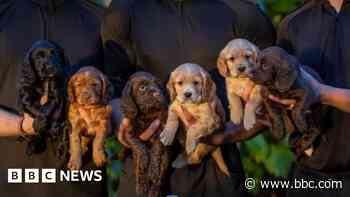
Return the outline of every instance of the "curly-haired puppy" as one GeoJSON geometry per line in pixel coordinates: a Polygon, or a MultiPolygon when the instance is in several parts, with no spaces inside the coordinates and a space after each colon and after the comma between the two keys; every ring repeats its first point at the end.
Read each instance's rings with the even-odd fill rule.
{"type": "Polygon", "coordinates": [[[230,117],[232,122],[236,124],[241,124],[243,118],[243,127],[248,130],[253,128],[256,122],[256,112],[258,108],[262,103],[261,86],[254,83],[249,79],[250,72],[256,64],[259,51],[258,47],[247,40],[243,39],[235,39],[230,41],[221,52],[218,58],[217,63],[218,69],[221,75],[225,78],[226,82],[227,94],[230,107],[230,117]],[[242,100],[246,102],[245,106],[243,105],[242,100]]]}
{"type": "Polygon", "coordinates": [[[167,86],[172,102],[168,111],[168,117],[166,125],[160,136],[163,144],[168,145],[172,144],[179,126],[179,119],[183,124],[186,131],[186,142],[185,144],[186,154],[181,154],[173,164],[174,167],[181,167],[187,163],[190,164],[196,164],[200,163],[203,157],[210,153],[216,162],[219,168],[225,175],[230,176],[228,169],[224,161],[220,147],[211,146],[201,143],[197,144],[197,141],[200,137],[209,135],[215,131],[224,127],[224,120],[225,114],[221,103],[216,94],[216,86],[210,76],[201,66],[195,64],[187,63],[182,65],[181,65],[172,72],[169,80],[167,86]],[[187,157],[187,162],[183,159],[187,157]]]}
{"type": "Polygon", "coordinates": [[[169,159],[168,148],[163,145],[160,141],[158,132],[153,136],[149,142],[144,142],[139,139],[139,135],[149,127],[153,121],[157,119],[161,121],[161,127],[158,129],[161,130],[166,121],[167,111],[167,105],[163,89],[159,80],[149,73],[143,72],[138,72],[132,75],[123,90],[121,101],[121,110],[124,116],[124,118],[118,132],[118,139],[126,146],[125,149],[131,149],[135,165],[136,187],[136,191],[139,196],[143,196],[156,197],[161,196],[161,189],[164,183],[164,177],[169,165],[169,159]]]}
{"type": "MultiPolygon", "coordinates": [[[[292,122],[295,126],[297,131],[301,133],[301,138],[294,143],[295,148],[298,156],[306,150],[312,147],[313,142],[320,135],[320,129],[315,124],[308,114],[311,106],[311,102],[314,97],[312,89],[305,79],[300,69],[301,66],[297,59],[289,54],[281,48],[277,47],[271,47],[262,51],[258,61],[260,62],[257,67],[252,71],[252,80],[257,83],[265,86],[268,92],[264,95],[272,94],[278,96],[283,99],[295,99],[296,102],[290,113],[292,122]]],[[[268,99],[264,99],[267,103],[265,106],[274,121],[283,121],[283,118],[280,118],[281,115],[286,116],[287,114],[285,107],[273,102],[268,99]]],[[[308,155],[310,155],[310,150],[308,150],[308,155]]],[[[282,123],[274,123],[277,124],[284,124],[282,123]]]]}
{"type": "Polygon", "coordinates": [[[63,50],[51,41],[41,40],[34,43],[30,50],[27,53],[24,63],[21,67],[21,76],[18,85],[18,98],[20,107],[22,111],[31,115],[35,119],[33,126],[38,135],[31,138],[28,144],[27,151],[29,155],[33,153],[39,153],[44,151],[46,147],[46,137],[58,137],[60,134],[64,126],[64,116],[65,103],[63,98],[64,92],[64,69],[67,65],[64,56],[63,50]]]}
{"type": "Polygon", "coordinates": [[[112,87],[106,76],[101,73],[100,71],[93,67],[82,67],[77,73],[73,75],[69,81],[68,86],[69,107],[68,118],[72,126],[72,130],[69,137],[70,139],[70,159],[67,167],[72,170],[80,169],[82,165],[82,155],[87,152],[90,140],[93,139],[92,155],[94,161],[97,166],[102,166],[106,161],[106,156],[104,150],[104,145],[105,139],[110,129],[110,120],[112,111],[112,107],[110,103],[112,97],[113,91],[112,87]]]}

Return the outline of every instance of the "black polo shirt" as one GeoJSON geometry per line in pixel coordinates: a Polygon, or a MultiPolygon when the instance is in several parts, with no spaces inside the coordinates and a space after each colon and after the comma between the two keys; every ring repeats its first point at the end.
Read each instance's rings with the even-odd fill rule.
{"type": "MultiPolygon", "coordinates": [[[[102,61],[102,49],[100,39],[100,21],[105,11],[93,3],[85,0],[0,0],[0,104],[15,108],[17,95],[16,84],[18,80],[20,66],[23,61],[27,51],[35,41],[42,39],[49,39],[57,43],[64,48],[68,59],[71,64],[92,65],[99,65],[102,61]]],[[[66,164],[57,159],[54,154],[54,146],[50,143],[47,150],[42,154],[29,157],[25,154],[26,143],[20,143],[16,142],[16,138],[0,138],[0,197],[18,196],[35,197],[41,196],[46,197],[65,196],[69,197],[74,196],[81,196],[90,197],[103,195],[105,188],[103,182],[87,184],[79,183],[45,184],[7,184],[7,168],[56,168],[66,164]]]]}
{"type": "MultiPolygon", "coordinates": [[[[107,72],[116,86],[118,79],[122,79],[121,88],[130,74],[131,67],[136,65],[145,70],[151,72],[158,77],[165,81],[168,75],[176,66],[188,62],[195,62],[210,70],[216,68],[216,61],[219,53],[229,40],[239,37],[243,37],[253,41],[263,48],[274,43],[275,37],[275,31],[273,26],[269,19],[260,11],[254,3],[244,0],[136,0],[114,0],[112,3],[112,11],[106,18],[102,27],[102,35],[105,49],[106,73],[107,72]]],[[[121,89],[116,87],[117,91],[121,89]]]]}
{"type": "MultiPolygon", "coordinates": [[[[275,33],[273,25],[267,17],[251,2],[243,0],[134,0],[130,1],[120,0],[113,0],[112,5],[112,10],[102,25],[102,38],[104,43],[106,67],[105,71],[116,85],[123,86],[132,71],[132,66],[150,72],[165,82],[169,74],[176,66],[188,62],[198,63],[210,71],[217,84],[220,98],[226,100],[224,79],[218,75],[216,68],[216,61],[220,51],[231,39],[242,37],[249,39],[257,43],[262,48],[273,44],[275,40],[275,33]]],[[[200,165],[178,169],[173,172],[170,179],[171,193],[180,196],[199,196],[203,197],[220,196],[245,196],[242,180],[244,176],[239,156],[239,152],[235,145],[227,145],[222,147],[225,160],[232,174],[231,178],[224,176],[217,168],[215,162],[207,157],[200,165]]],[[[120,179],[118,197],[136,196],[132,162],[129,158],[124,164],[124,173],[120,179]]],[[[227,107],[227,101],[223,103],[227,107]]],[[[122,89],[117,87],[117,91],[122,89]]]]}
{"type": "MultiPolygon", "coordinates": [[[[302,64],[308,65],[317,71],[326,83],[333,86],[344,88],[350,88],[350,0],[345,0],[341,10],[338,14],[327,0],[320,0],[316,1],[312,0],[288,16],[282,23],[278,36],[278,45],[279,45],[298,57],[302,64]]],[[[307,167],[326,172],[335,172],[350,171],[350,115],[332,108],[325,121],[326,125],[324,125],[325,138],[321,142],[313,156],[309,159],[305,158],[298,162],[307,167]]]]}

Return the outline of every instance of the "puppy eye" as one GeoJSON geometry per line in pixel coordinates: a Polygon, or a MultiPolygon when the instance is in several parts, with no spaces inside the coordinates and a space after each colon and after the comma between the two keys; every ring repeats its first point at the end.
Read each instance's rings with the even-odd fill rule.
{"type": "Polygon", "coordinates": [[[267,64],[263,63],[262,65],[262,69],[265,70],[267,70],[269,66],[267,64]]]}
{"type": "Polygon", "coordinates": [[[139,89],[141,91],[145,91],[146,90],[146,86],[140,86],[139,89]]]}
{"type": "Polygon", "coordinates": [[[199,81],[195,81],[192,83],[196,86],[199,85],[199,81]]]}
{"type": "Polygon", "coordinates": [[[232,61],[236,60],[235,59],[234,57],[231,57],[227,60],[232,61]]]}
{"type": "Polygon", "coordinates": [[[180,87],[183,83],[182,81],[178,81],[177,83],[180,87]]]}

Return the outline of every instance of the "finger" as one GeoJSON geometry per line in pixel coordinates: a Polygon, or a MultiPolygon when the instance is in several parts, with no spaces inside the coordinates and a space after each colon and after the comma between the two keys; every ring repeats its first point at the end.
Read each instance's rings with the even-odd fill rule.
{"type": "Polygon", "coordinates": [[[120,123],[120,127],[117,131],[116,135],[118,140],[123,146],[128,147],[129,147],[129,145],[126,140],[125,137],[125,133],[130,131],[131,129],[130,122],[131,121],[125,118],[122,121],[121,125],[120,123]]]}
{"type": "Polygon", "coordinates": [[[151,125],[138,137],[143,141],[148,141],[154,134],[159,128],[160,124],[160,120],[158,119],[157,119],[151,123],[151,125]]]}
{"type": "Polygon", "coordinates": [[[279,103],[283,105],[290,106],[288,107],[293,108],[296,103],[297,102],[293,99],[281,99],[278,97],[270,94],[268,97],[269,97],[269,99],[275,102],[279,103]]]}

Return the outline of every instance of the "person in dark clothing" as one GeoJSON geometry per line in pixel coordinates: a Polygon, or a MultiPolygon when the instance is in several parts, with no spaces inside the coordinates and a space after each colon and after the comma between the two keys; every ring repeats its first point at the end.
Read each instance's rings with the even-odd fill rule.
{"type": "MultiPolygon", "coordinates": [[[[141,69],[151,73],[165,82],[173,69],[180,64],[187,62],[193,62],[203,66],[211,73],[218,86],[218,93],[225,106],[228,106],[225,94],[225,83],[216,70],[216,60],[220,51],[229,40],[239,37],[243,37],[253,41],[260,47],[264,48],[273,44],[275,40],[275,32],[273,26],[267,17],[259,10],[255,4],[244,0],[149,0],[145,1],[141,0],[119,1],[114,0],[112,4],[112,9],[105,19],[101,30],[104,47],[105,61],[106,66],[104,70],[119,91],[127,79],[135,70],[141,69]]],[[[206,158],[200,165],[186,167],[174,170],[170,177],[170,193],[180,196],[246,196],[242,182],[244,175],[238,151],[235,144],[222,146],[223,154],[233,177],[228,178],[220,172],[210,158],[206,158]]],[[[118,193],[118,197],[135,196],[135,182],[132,160],[129,156],[124,163],[124,172],[120,179],[118,193]]]]}
{"type": "MultiPolygon", "coordinates": [[[[279,31],[277,44],[298,58],[303,65],[308,65],[320,74],[326,84],[340,88],[344,88],[348,89],[350,86],[350,48],[348,47],[350,44],[350,0],[310,0],[285,19],[282,24],[279,31]]],[[[288,191],[288,196],[308,196],[312,195],[319,196],[350,196],[350,148],[349,144],[350,134],[349,130],[350,124],[350,115],[337,109],[332,108],[324,119],[325,125],[322,125],[323,129],[323,136],[319,143],[314,147],[315,151],[311,157],[303,157],[299,159],[291,173],[292,178],[302,179],[326,180],[330,179],[343,181],[343,189],[334,191],[326,191],[322,190],[312,191],[294,190],[288,191]]]]}
{"type": "MultiPolygon", "coordinates": [[[[53,41],[59,44],[65,50],[68,60],[71,65],[102,65],[103,61],[101,40],[100,39],[100,22],[104,14],[104,10],[93,3],[86,0],[0,0],[0,104],[10,108],[16,109],[17,103],[17,92],[15,86],[18,80],[20,68],[19,67],[23,61],[27,51],[35,41],[44,39],[53,41]]],[[[25,196],[30,197],[45,196],[102,196],[105,192],[104,182],[95,182],[90,184],[82,183],[30,184],[7,184],[7,168],[60,168],[66,164],[58,160],[54,153],[54,145],[49,143],[46,151],[42,154],[29,157],[25,154],[26,143],[16,143],[17,137],[0,138],[0,150],[1,155],[0,168],[0,196],[4,197],[9,196],[25,196]]],[[[87,164],[87,168],[94,167],[92,165],[87,164]]],[[[2,125],[3,128],[10,125],[2,125]]]]}

